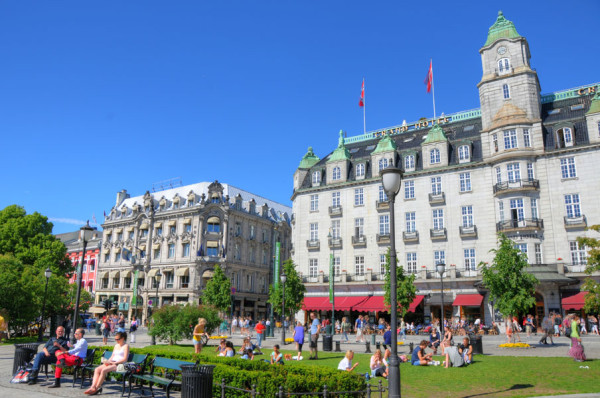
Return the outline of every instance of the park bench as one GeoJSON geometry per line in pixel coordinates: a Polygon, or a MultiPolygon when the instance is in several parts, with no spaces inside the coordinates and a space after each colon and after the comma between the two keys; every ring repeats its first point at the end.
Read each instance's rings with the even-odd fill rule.
{"type": "Polygon", "coordinates": [[[83,368],[93,363],[94,358],[96,351],[96,349],[88,348],[86,354],[86,358],[84,359],[80,365],[76,365],[68,367],[65,367],[65,369],[70,368],[74,369],[73,370],[73,378],[72,387],[74,387],[76,382],[78,372],[79,373],[81,373],[83,368]]]}
{"type": "Polygon", "coordinates": [[[142,396],[144,393],[144,382],[148,383],[150,387],[150,392],[154,398],[153,387],[154,384],[164,386],[166,391],[166,397],[170,398],[170,389],[174,386],[180,386],[181,382],[174,377],[181,372],[181,365],[194,365],[196,363],[184,361],[160,357],[156,356],[149,365],[149,369],[146,373],[145,365],[142,369],[142,374],[129,375],[129,393],[128,397],[130,396],[134,385],[133,381],[135,380],[135,386],[140,386],[142,396]]]}
{"type": "MultiPolygon", "coordinates": [[[[82,369],[82,373],[81,382],[80,388],[84,388],[83,387],[87,373],[89,380],[93,379],[93,374],[96,368],[100,366],[100,364],[95,364],[91,363],[82,369]]],[[[132,362],[143,367],[145,363],[148,356],[147,354],[136,354],[130,353],[128,357],[126,362],[132,362]]],[[[126,383],[130,375],[130,371],[124,370],[126,371],[116,371],[110,372],[108,376],[113,375],[117,375],[122,376],[122,387],[121,396],[124,396],[125,391],[126,383]]],[[[101,358],[108,360],[112,354],[112,350],[105,350],[101,358]]]]}

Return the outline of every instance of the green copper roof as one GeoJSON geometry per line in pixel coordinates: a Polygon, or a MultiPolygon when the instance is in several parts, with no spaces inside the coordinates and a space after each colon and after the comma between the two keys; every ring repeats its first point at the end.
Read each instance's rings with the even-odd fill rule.
{"type": "Polygon", "coordinates": [[[436,142],[440,142],[447,141],[447,137],[445,136],[444,132],[440,126],[436,123],[427,134],[427,138],[424,140],[423,144],[427,144],[436,142]]]}
{"type": "Polygon", "coordinates": [[[521,37],[517,32],[515,27],[512,21],[507,20],[503,15],[502,11],[498,11],[498,16],[496,21],[489,29],[487,40],[483,47],[485,47],[491,44],[500,39],[504,38],[508,38],[508,39],[521,37]]]}
{"type": "Polygon", "coordinates": [[[309,169],[321,160],[317,157],[314,153],[312,147],[309,147],[307,152],[303,157],[300,163],[299,168],[302,169],[309,169]]]}
{"type": "Polygon", "coordinates": [[[339,135],[339,141],[338,146],[330,156],[329,161],[328,159],[327,163],[338,161],[341,161],[350,160],[350,154],[349,152],[346,148],[344,144],[344,139],[342,130],[340,130],[339,135]]]}
{"type": "Polygon", "coordinates": [[[590,109],[586,112],[586,116],[588,114],[592,114],[599,113],[600,111],[600,86],[596,88],[597,91],[591,102],[590,109]]]}
{"type": "Polygon", "coordinates": [[[373,154],[384,152],[394,151],[398,148],[397,147],[396,143],[392,139],[390,135],[386,134],[378,143],[376,148],[375,149],[372,153],[373,154]]]}

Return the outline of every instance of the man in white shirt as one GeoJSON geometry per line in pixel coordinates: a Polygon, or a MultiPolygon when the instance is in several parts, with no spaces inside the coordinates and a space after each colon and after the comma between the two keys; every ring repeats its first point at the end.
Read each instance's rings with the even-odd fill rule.
{"type": "Polygon", "coordinates": [[[86,357],[88,347],[88,343],[83,337],[85,333],[84,328],[80,328],[75,331],[74,336],[76,339],[76,343],[73,347],[69,341],[68,346],[72,347],[69,351],[57,342],[53,343],[58,349],[56,353],[57,360],[55,374],[55,383],[49,386],[49,388],[61,388],[61,383],[60,378],[61,378],[63,367],[70,366],[81,365],[86,357]]]}

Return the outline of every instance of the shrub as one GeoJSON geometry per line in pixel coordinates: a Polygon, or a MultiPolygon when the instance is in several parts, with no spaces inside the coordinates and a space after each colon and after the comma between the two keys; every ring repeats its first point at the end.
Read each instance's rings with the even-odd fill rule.
{"type": "Polygon", "coordinates": [[[220,322],[217,311],[211,307],[199,306],[188,304],[182,307],[176,304],[161,307],[152,316],[155,325],[149,328],[149,334],[160,340],[167,341],[171,345],[185,338],[190,339],[193,333],[193,328],[200,317],[205,318],[207,322],[206,326],[206,330],[210,331],[216,328],[220,322]]]}

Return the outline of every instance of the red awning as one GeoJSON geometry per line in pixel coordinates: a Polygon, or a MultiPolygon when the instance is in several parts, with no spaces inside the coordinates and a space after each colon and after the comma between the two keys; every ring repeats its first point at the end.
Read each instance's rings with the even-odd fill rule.
{"type": "Polygon", "coordinates": [[[342,296],[335,298],[335,310],[338,311],[355,310],[367,301],[369,300],[368,296],[342,296]]]}
{"type": "Polygon", "coordinates": [[[483,296],[479,294],[458,294],[455,299],[452,305],[455,306],[465,306],[476,307],[481,306],[483,300],[483,296]]]}
{"type": "Polygon", "coordinates": [[[589,292],[580,292],[573,295],[562,299],[562,305],[563,309],[567,310],[571,309],[578,310],[582,309],[585,303],[585,295],[589,292]]]}
{"type": "Polygon", "coordinates": [[[409,307],[408,312],[415,312],[417,307],[423,302],[425,296],[423,295],[417,295],[409,307]]]}
{"type": "Polygon", "coordinates": [[[302,308],[304,310],[313,310],[317,311],[324,310],[331,310],[331,304],[329,301],[329,296],[325,297],[305,297],[302,308]]]}
{"type": "Polygon", "coordinates": [[[363,312],[382,311],[387,311],[384,304],[384,296],[371,296],[357,307],[354,308],[355,310],[363,312]]]}

